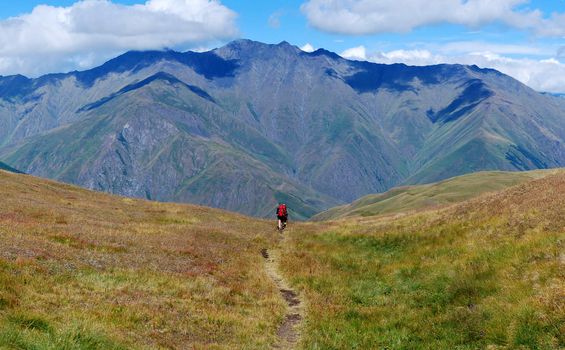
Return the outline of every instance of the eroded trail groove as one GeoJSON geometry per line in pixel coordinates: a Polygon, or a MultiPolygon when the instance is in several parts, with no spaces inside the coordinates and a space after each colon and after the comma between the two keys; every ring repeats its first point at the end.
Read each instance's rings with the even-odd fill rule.
{"type": "Polygon", "coordinates": [[[263,249],[261,253],[266,262],[266,269],[269,276],[277,286],[282,297],[286,302],[288,306],[284,319],[277,331],[278,341],[273,348],[277,349],[294,349],[299,342],[301,325],[304,318],[304,302],[298,293],[291,288],[279,272],[278,267],[278,251],[274,250],[263,249]]]}

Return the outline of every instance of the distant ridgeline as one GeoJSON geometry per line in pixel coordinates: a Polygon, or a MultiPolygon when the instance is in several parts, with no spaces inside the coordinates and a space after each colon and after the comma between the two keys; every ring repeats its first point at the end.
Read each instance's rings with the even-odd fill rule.
{"type": "Polygon", "coordinates": [[[17,173],[22,173],[16,169],[13,168],[4,163],[0,162],[0,170],[3,170],[12,172],[17,173]]]}
{"type": "Polygon", "coordinates": [[[535,179],[557,174],[565,174],[565,170],[557,169],[553,170],[542,170],[518,172],[477,172],[448,179],[436,183],[420,185],[396,187],[384,193],[367,195],[349,204],[329,209],[314,216],[312,221],[332,220],[350,217],[363,217],[387,214],[403,213],[418,210],[428,209],[434,207],[445,206],[473,198],[487,192],[494,192],[535,179]]]}
{"type": "Polygon", "coordinates": [[[112,193],[157,200],[187,202],[222,208],[256,216],[272,216],[278,200],[289,204],[291,219],[305,219],[329,207],[349,202],[368,194],[382,192],[396,185],[425,183],[482,170],[527,170],[565,166],[565,99],[537,92],[498,71],[463,65],[408,66],[401,64],[387,65],[348,60],[323,49],[307,53],[285,42],[271,45],[245,40],[239,40],[217,49],[204,53],[164,51],[129,52],[89,71],[47,75],[36,79],[20,76],[0,77],[0,160],[25,172],[112,193]]]}

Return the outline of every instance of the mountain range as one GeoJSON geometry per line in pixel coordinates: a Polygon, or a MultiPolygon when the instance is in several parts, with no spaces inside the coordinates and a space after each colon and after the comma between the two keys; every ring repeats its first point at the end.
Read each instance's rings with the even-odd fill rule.
{"type": "Polygon", "coordinates": [[[258,216],[271,216],[278,201],[286,201],[294,218],[307,218],[327,208],[352,201],[367,194],[385,191],[396,185],[426,183],[481,170],[528,170],[565,166],[565,99],[537,92],[496,70],[461,65],[407,66],[403,64],[388,65],[348,60],[322,49],[309,53],[285,42],[274,45],[239,39],[223,47],[206,52],[144,51],[128,52],[96,68],[87,71],[48,75],[33,79],[19,75],[0,78],[0,160],[12,167],[27,173],[80,185],[87,188],[147,199],[196,203],[258,216]]]}

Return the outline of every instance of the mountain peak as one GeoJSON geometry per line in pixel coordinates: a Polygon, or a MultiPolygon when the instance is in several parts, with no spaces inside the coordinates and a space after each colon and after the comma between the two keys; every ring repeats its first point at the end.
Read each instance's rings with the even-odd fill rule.
{"type": "Polygon", "coordinates": [[[275,46],[284,47],[295,47],[288,42],[283,40],[284,41],[282,41],[275,46]]]}
{"type": "Polygon", "coordinates": [[[276,44],[270,44],[252,40],[248,39],[236,39],[219,48],[219,49],[226,48],[239,49],[262,48],[276,47],[285,48],[296,48],[296,46],[291,44],[286,41],[282,41],[276,44]]]}
{"type": "Polygon", "coordinates": [[[335,53],[325,49],[321,48],[309,53],[307,52],[302,52],[306,55],[311,56],[325,56],[336,60],[343,59],[342,57],[335,53]]]}
{"type": "Polygon", "coordinates": [[[302,52],[298,47],[293,45],[286,41],[283,41],[277,44],[269,44],[247,39],[237,39],[213,51],[215,53],[219,56],[225,59],[240,59],[244,57],[262,57],[276,55],[283,53],[294,55],[302,52]]]}
{"type": "Polygon", "coordinates": [[[224,47],[229,47],[236,48],[250,46],[255,46],[259,45],[261,46],[268,45],[261,42],[243,38],[241,39],[237,39],[230,42],[223,46],[224,47]]]}
{"type": "Polygon", "coordinates": [[[12,98],[16,96],[23,95],[29,93],[33,90],[33,80],[20,74],[3,77],[0,77],[0,95],[6,98],[12,98]]]}

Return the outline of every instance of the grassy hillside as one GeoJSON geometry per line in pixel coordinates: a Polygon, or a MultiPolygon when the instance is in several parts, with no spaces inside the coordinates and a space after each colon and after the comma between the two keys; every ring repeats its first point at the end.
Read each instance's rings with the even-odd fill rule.
{"type": "Polygon", "coordinates": [[[565,171],[536,178],[499,192],[486,193],[467,201],[398,216],[359,216],[331,222],[290,223],[283,240],[274,239],[272,223],[204,207],[142,201],[108,195],[0,170],[0,349],[267,349],[276,344],[288,316],[283,298],[267,271],[262,255],[266,248],[276,256],[278,270],[305,302],[305,320],[300,341],[301,349],[561,349],[565,347],[565,245],[565,171]]]}
{"type": "Polygon", "coordinates": [[[497,191],[537,178],[553,174],[556,170],[547,170],[543,171],[517,172],[480,172],[456,177],[433,184],[399,187],[381,194],[368,195],[350,204],[330,209],[313,217],[313,221],[332,220],[357,216],[370,216],[403,212],[425,208],[446,205],[466,200],[487,192],[497,191]]]}
{"type": "Polygon", "coordinates": [[[259,250],[270,243],[271,224],[222,211],[193,206],[155,203],[111,196],[39,179],[0,171],[0,345],[0,349],[127,349],[187,348],[206,349],[266,348],[275,341],[277,327],[283,317],[285,305],[264,271],[259,250]]]}
{"type": "Polygon", "coordinates": [[[527,182],[500,192],[485,194],[474,199],[439,210],[429,210],[400,217],[361,217],[328,223],[309,223],[292,231],[282,254],[282,270],[308,300],[308,320],[302,344],[305,349],[561,349],[565,346],[565,173],[561,173],[527,182]]]}

